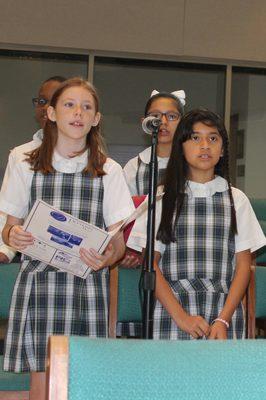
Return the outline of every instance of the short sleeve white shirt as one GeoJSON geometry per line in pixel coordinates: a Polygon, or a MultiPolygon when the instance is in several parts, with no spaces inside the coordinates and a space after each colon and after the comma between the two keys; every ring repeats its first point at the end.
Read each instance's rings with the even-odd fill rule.
{"type": "MultiPolygon", "coordinates": [[[[10,215],[23,219],[27,216],[31,184],[34,172],[30,170],[30,164],[25,161],[25,153],[32,150],[41,144],[34,140],[33,141],[17,147],[11,151],[3,185],[0,194],[0,210],[10,215]]],[[[129,190],[124,178],[121,166],[112,159],[107,158],[103,168],[106,173],[103,177],[104,194],[103,203],[103,215],[106,226],[112,225],[128,217],[134,211],[134,207],[129,190]]],[[[64,158],[56,152],[54,152],[52,164],[56,171],[67,173],[81,172],[87,164],[87,152],[74,158],[68,159],[64,158]]]]}
{"type": "MultiPolygon", "coordinates": [[[[137,195],[136,178],[138,167],[138,157],[140,157],[141,161],[146,164],[149,164],[151,155],[151,147],[149,147],[143,151],[137,156],[128,161],[124,168],[124,173],[130,192],[132,196],[137,195]]],[[[169,157],[157,157],[158,163],[158,169],[165,169],[167,166],[167,162],[168,164],[169,157]]]]}
{"type": "MultiPolygon", "coordinates": [[[[247,196],[240,190],[233,187],[232,191],[235,207],[238,233],[235,236],[235,252],[237,253],[246,250],[253,252],[266,245],[266,239],[261,228],[247,196]]],[[[188,196],[197,197],[206,197],[211,196],[217,192],[222,192],[228,189],[227,181],[218,175],[215,179],[204,184],[188,181],[186,192],[188,196]]],[[[127,243],[128,246],[138,251],[140,251],[146,247],[146,237],[147,213],[144,213],[136,220],[127,243]]],[[[156,217],[155,236],[157,234],[161,218],[162,206],[162,200],[156,201],[156,217]]],[[[155,240],[155,250],[163,254],[165,246],[161,241],[155,240]]]]}

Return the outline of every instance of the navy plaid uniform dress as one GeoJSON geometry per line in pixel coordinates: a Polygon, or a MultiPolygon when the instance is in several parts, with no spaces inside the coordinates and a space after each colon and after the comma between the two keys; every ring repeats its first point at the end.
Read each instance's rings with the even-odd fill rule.
{"type": "MultiPolygon", "coordinates": [[[[109,272],[108,267],[98,272],[93,272],[85,279],[58,270],[37,260],[29,260],[25,257],[15,285],[11,304],[8,330],[5,347],[4,369],[17,372],[29,371],[45,371],[46,346],[50,334],[83,335],[94,337],[108,337],[108,300],[109,272]]],[[[42,199],[48,203],[72,215],[104,229],[103,210],[103,195],[104,191],[102,177],[94,178],[81,173],[65,173],[57,172],[46,175],[36,172],[33,177],[31,189],[30,209],[36,199],[42,199]]]]}
{"type": "MultiPolygon", "coordinates": [[[[216,192],[213,196],[205,197],[193,197],[185,196],[184,205],[176,226],[176,242],[168,244],[160,260],[160,268],[165,278],[168,282],[176,298],[189,315],[201,315],[209,324],[218,316],[224,305],[234,275],[235,265],[235,246],[234,235],[230,234],[231,208],[228,190],[221,192],[216,192]]],[[[154,339],[193,339],[190,335],[178,328],[162,305],[157,300],[154,315],[154,339]]],[[[228,338],[244,338],[244,315],[241,303],[233,315],[228,331],[228,338]]]]}
{"type": "MultiPolygon", "coordinates": [[[[148,195],[149,191],[149,164],[144,163],[138,155],[138,166],[136,176],[136,186],[138,195],[148,195]]],[[[117,322],[117,336],[130,337],[141,337],[142,333],[142,323],[138,322],[117,322]]],[[[158,168],[158,172],[157,181],[159,186],[163,178],[165,172],[165,168],[158,168]]]]}
{"type": "MultiPolygon", "coordinates": [[[[136,175],[136,186],[138,195],[147,195],[149,192],[149,164],[144,163],[141,159],[139,155],[138,158],[138,167],[136,175]]],[[[158,169],[157,183],[158,187],[160,185],[164,176],[165,170],[165,168],[158,169]]]]}

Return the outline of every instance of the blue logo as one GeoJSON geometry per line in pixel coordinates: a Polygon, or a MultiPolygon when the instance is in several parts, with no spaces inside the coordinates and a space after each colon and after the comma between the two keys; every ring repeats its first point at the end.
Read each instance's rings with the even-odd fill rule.
{"type": "Polygon", "coordinates": [[[53,210],[50,214],[52,217],[58,221],[63,222],[67,220],[67,218],[62,214],[58,212],[54,211],[53,210]]]}

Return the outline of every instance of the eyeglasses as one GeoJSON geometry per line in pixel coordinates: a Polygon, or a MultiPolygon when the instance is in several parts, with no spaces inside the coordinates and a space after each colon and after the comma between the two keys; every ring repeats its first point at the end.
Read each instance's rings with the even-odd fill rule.
{"type": "Polygon", "coordinates": [[[163,116],[165,116],[167,120],[167,121],[172,122],[172,121],[176,121],[180,118],[180,114],[178,112],[168,111],[166,112],[154,112],[148,113],[148,116],[152,116],[159,119],[162,119],[163,116]]]}
{"type": "Polygon", "coordinates": [[[42,107],[48,104],[49,101],[47,99],[43,98],[35,97],[37,98],[32,98],[32,103],[34,107],[42,107]]]}

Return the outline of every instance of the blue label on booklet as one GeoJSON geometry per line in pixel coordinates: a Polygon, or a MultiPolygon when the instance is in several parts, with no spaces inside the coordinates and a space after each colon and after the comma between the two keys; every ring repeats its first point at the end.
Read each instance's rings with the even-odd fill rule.
{"type": "Polygon", "coordinates": [[[52,217],[58,221],[63,222],[67,220],[66,216],[59,212],[53,211],[50,214],[52,217]]]}

